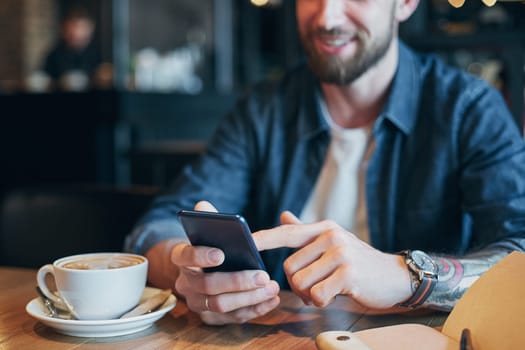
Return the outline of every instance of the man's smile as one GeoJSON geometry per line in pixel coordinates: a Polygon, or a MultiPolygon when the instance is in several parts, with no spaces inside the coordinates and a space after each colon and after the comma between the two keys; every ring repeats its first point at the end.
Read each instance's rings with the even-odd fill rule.
{"type": "Polygon", "coordinates": [[[357,42],[357,36],[351,33],[342,33],[340,34],[315,34],[314,37],[315,44],[318,50],[322,53],[326,53],[335,55],[339,55],[343,54],[343,51],[346,51],[357,42]]]}

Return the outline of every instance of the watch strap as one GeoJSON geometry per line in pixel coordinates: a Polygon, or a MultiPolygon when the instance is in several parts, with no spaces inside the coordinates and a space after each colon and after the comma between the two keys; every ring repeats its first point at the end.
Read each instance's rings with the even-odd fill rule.
{"type": "Polygon", "coordinates": [[[398,306],[410,308],[414,308],[424,303],[436,285],[437,279],[435,276],[424,276],[420,281],[419,285],[416,289],[414,293],[409,299],[402,303],[398,304],[398,306]]]}
{"type": "Polygon", "coordinates": [[[400,253],[405,257],[411,280],[411,287],[413,294],[408,300],[398,304],[399,307],[415,308],[423,304],[429,296],[437,283],[437,274],[427,273],[423,271],[416,271],[415,264],[411,256],[411,251],[407,250],[400,253]]]}

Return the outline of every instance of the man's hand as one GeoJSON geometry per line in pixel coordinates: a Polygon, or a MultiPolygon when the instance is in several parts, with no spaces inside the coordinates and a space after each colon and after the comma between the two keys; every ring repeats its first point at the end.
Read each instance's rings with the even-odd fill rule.
{"type": "Polygon", "coordinates": [[[364,306],[376,309],[386,309],[411,297],[410,279],[404,259],[400,256],[381,252],[360,240],[354,235],[330,220],[311,224],[303,224],[291,212],[284,212],[281,216],[282,227],[254,232],[254,239],[259,250],[266,250],[280,247],[301,248],[285,261],[284,268],[289,283],[293,291],[302,298],[305,303],[313,302],[317,306],[325,306],[332,302],[337,294],[346,294],[364,306]]]}
{"type": "MultiPolygon", "coordinates": [[[[242,323],[267,313],[276,307],[280,301],[278,296],[279,286],[275,281],[271,281],[267,273],[263,271],[222,272],[204,273],[201,268],[219,266],[224,260],[224,254],[220,249],[200,246],[195,247],[185,243],[181,243],[174,246],[171,251],[171,262],[179,267],[179,274],[176,280],[175,287],[176,291],[185,297],[189,309],[200,314],[204,323],[213,324],[242,323]]],[[[214,207],[207,202],[198,202],[194,210],[207,211],[216,211],[214,207]]]]}

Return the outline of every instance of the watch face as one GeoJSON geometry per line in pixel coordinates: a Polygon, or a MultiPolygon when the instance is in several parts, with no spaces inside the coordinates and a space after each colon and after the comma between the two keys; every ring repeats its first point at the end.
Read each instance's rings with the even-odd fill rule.
{"type": "Polygon", "coordinates": [[[416,251],[412,251],[411,257],[415,263],[421,270],[432,273],[436,273],[437,267],[432,259],[425,253],[424,252],[415,250],[416,251]]]}

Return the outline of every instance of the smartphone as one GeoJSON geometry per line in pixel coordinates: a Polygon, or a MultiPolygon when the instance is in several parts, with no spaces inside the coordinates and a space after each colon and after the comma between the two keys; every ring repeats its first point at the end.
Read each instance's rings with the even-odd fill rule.
{"type": "Polygon", "coordinates": [[[241,215],[199,211],[181,210],[178,214],[179,219],[192,245],[199,246],[206,246],[219,248],[225,253],[225,261],[220,266],[202,269],[206,272],[214,272],[218,271],[229,272],[247,270],[266,270],[263,262],[253,240],[251,232],[247,223],[241,215]]]}

